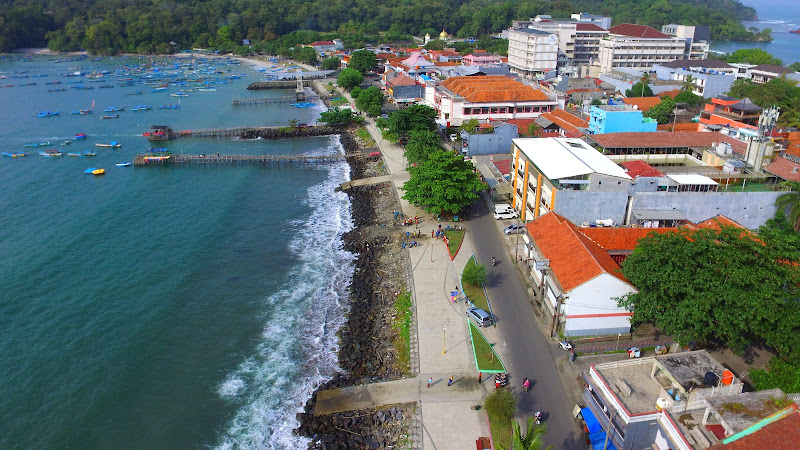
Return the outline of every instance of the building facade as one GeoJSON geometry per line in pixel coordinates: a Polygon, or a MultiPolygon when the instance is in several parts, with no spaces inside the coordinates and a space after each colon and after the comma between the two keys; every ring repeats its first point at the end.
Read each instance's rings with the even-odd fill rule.
{"type": "Polygon", "coordinates": [[[558,52],[558,36],[552,33],[529,28],[509,29],[508,63],[512,71],[526,78],[534,79],[542,76],[544,72],[555,71],[557,66],[558,52]]]}
{"type": "Polygon", "coordinates": [[[702,60],[707,58],[711,40],[710,29],[708,26],[694,26],[671,24],[662,26],[661,32],[669,36],[680,38],[685,40],[685,48],[683,58],[691,60],[702,60]]]}
{"type": "Polygon", "coordinates": [[[627,68],[650,69],[656,64],[681,59],[684,53],[685,43],[683,39],[671,37],[652,28],[644,25],[622,24],[609,29],[609,38],[601,40],[598,61],[600,73],[610,73],[616,68],[627,68]]]}
{"type": "Polygon", "coordinates": [[[633,107],[622,105],[598,105],[590,107],[590,117],[588,131],[591,134],[609,133],[618,132],[653,132],[657,131],[658,122],[655,119],[643,117],[642,111],[633,107]]]}

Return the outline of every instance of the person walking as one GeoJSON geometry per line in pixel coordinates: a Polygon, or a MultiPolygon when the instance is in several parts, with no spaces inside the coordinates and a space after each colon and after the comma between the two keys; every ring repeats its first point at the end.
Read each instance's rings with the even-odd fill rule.
{"type": "Polygon", "coordinates": [[[482,372],[479,372],[478,379],[478,383],[481,384],[482,380],[482,372]]]}
{"type": "Polygon", "coordinates": [[[428,379],[427,384],[427,388],[431,388],[430,387],[432,383],[433,382],[432,377],[428,379]]]}
{"type": "Polygon", "coordinates": [[[451,386],[454,380],[454,376],[451,375],[451,376],[448,381],[448,386],[451,386]]]}

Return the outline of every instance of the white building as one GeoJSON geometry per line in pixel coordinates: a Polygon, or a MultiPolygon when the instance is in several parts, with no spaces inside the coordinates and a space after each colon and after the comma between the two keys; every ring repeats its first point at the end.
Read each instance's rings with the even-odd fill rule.
{"type": "Polygon", "coordinates": [[[558,35],[548,32],[529,28],[509,29],[508,63],[512,71],[528,78],[538,78],[545,72],[554,71],[557,65],[558,51],[558,35]]]}
{"type": "Polygon", "coordinates": [[[631,24],[622,24],[609,29],[609,39],[602,39],[600,43],[599,60],[600,73],[609,73],[619,67],[628,68],[649,69],[655,64],[671,61],[683,58],[685,47],[685,41],[680,38],[671,37],[648,26],[631,24]]]}
{"type": "Polygon", "coordinates": [[[584,13],[577,14],[573,14],[569,17],[581,23],[588,23],[596,25],[601,28],[607,30],[611,27],[611,18],[599,15],[588,14],[584,13]]]}
{"type": "Polygon", "coordinates": [[[427,84],[426,89],[426,100],[437,112],[437,122],[445,126],[459,126],[472,118],[484,123],[488,120],[532,119],[557,107],[557,101],[551,99],[542,91],[505,76],[465,76],[461,77],[451,77],[437,85],[427,84]]]}
{"type": "Polygon", "coordinates": [[[661,32],[669,36],[684,39],[686,43],[683,58],[693,60],[702,60],[707,58],[711,39],[710,34],[710,28],[707,26],[692,26],[672,24],[662,26],[661,32]]]}

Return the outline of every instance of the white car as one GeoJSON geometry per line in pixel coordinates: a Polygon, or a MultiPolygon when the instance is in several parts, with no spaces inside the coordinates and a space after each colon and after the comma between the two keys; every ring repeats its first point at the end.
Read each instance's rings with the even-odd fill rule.
{"type": "Polygon", "coordinates": [[[451,141],[456,141],[459,137],[459,135],[457,134],[450,134],[449,136],[451,141]]]}
{"type": "Polygon", "coordinates": [[[524,232],[525,228],[525,225],[521,224],[512,224],[503,229],[503,233],[507,235],[524,232]]]}
{"type": "Polygon", "coordinates": [[[494,218],[498,220],[507,219],[513,219],[518,217],[519,216],[517,211],[506,211],[502,212],[497,212],[494,214],[494,218]]]}

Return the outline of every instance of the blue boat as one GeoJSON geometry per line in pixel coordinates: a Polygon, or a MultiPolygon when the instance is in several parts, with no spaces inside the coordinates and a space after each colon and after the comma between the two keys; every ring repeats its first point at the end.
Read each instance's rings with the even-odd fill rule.
{"type": "Polygon", "coordinates": [[[125,107],[115,107],[111,106],[104,109],[104,112],[116,112],[125,111],[125,107]]]}
{"type": "Polygon", "coordinates": [[[27,156],[27,153],[23,152],[10,152],[12,153],[6,152],[2,152],[3,155],[6,156],[14,158],[19,157],[23,157],[27,156]]]}
{"type": "Polygon", "coordinates": [[[179,109],[180,107],[180,105],[163,105],[159,106],[159,109],[179,109]]]}
{"type": "Polygon", "coordinates": [[[44,142],[42,142],[25,144],[24,147],[31,148],[35,148],[47,146],[51,145],[52,144],[48,141],[44,142]]]}
{"type": "Polygon", "coordinates": [[[115,166],[120,167],[127,167],[131,166],[131,163],[129,162],[119,162],[115,164],[117,165],[115,166]]]}
{"type": "Polygon", "coordinates": [[[56,116],[60,114],[60,111],[54,111],[56,112],[48,111],[42,111],[37,114],[36,117],[40,118],[47,117],[56,116]]]}
{"type": "Polygon", "coordinates": [[[148,105],[137,105],[132,107],[131,106],[131,111],[142,111],[151,110],[152,106],[148,105]]]}

